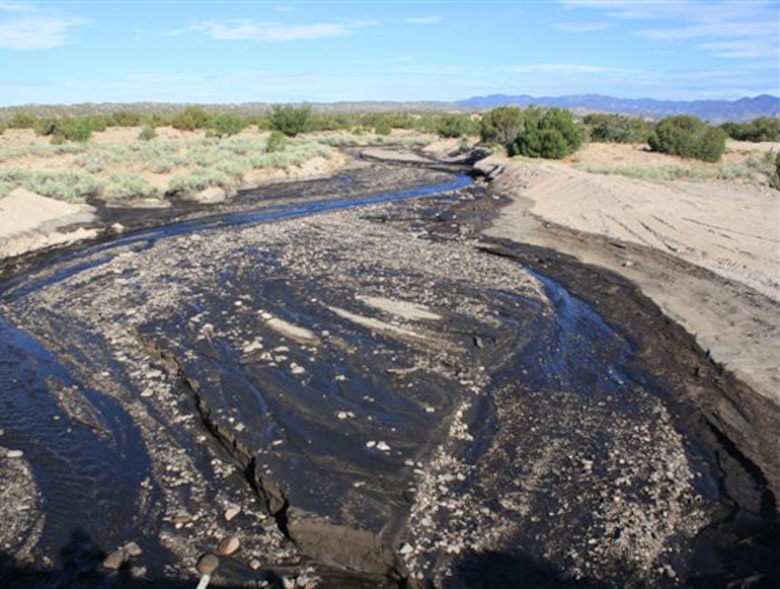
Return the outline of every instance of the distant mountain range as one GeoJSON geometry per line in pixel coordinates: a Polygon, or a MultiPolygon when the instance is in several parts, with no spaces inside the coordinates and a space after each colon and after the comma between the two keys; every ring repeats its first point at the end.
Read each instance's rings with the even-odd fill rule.
{"type": "Polygon", "coordinates": [[[555,106],[572,110],[580,113],[595,112],[609,112],[657,119],[674,115],[693,115],[712,123],[719,123],[727,121],[739,122],[752,120],[761,116],[776,117],[780,115],[780,98],[768,95],[760,95],[752,98],[746,97],[734,101],[718,100],[675,101],[646,99],[625,99],[593,94],[560,96],[556,97],[536,97],[525,95],[512,96],[498,94],[482,97],[473,97],[456,103],[459,107],[471,110],[483,110],[506,105],[529,106],[555,106]]]}

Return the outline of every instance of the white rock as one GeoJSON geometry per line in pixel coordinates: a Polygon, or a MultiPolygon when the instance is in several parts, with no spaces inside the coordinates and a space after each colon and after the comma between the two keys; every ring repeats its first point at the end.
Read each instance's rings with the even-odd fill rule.
{"type": "Polygon", "coordinates": [[[379,441],[376,446],[378,450],[380,450],[384,452],[388,452],[391,448],[390,447],[386,442],[382,441],[379,441]]]}
{"type": "Polygon", "coordinates": [[[241,506],[229,506],[224,513],[225,520],[229,522],[233,520],[241,511],[241,506]]]}
{"type": "Polygon", "coordinates": [[[8,458],[19,458],[23,457],[24,453],[22,450],[8,450],[6,454],[8,458]]]}

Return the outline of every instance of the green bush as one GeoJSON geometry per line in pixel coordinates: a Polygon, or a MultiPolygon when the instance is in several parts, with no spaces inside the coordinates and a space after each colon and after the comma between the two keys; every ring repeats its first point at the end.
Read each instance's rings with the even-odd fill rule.
{"type": "Polygon", "coordinates": [[[512,106],[501,106],[493,109],[483,116],[480,125],[480,134],[482,141],[497,144],[508,148],[523,129],[524,121],[524,115],[523,110],[518,107],[512,106]]]}
{"type": "Polygon", "coordinates": [[[88,141],[92,133],[92,122],[88,119],[82,119],[61,118],[57,119],[51,119],[39,120],[36,124],[36,133],[43,136],[50,136],[52,145],[59,145],[69,141],[84,142],[88,141]]]}
{"type": "Polygon", "coordinates": [[[231,136],[240,133],[246,126],[245,120],[233,114],[226,113],[218,116],[213,120],[212,127],[218,137],[222,137],[231,136]]]}
{"type": "Polygon", "coordinates": [[[154,127],[149,125],[145,125],[141,130],[137,138],[142,141],[149,141],[157,137],[158,135],[154,127]]]}
{"type": "Polygon", "coordinates": [[[392,129],[388,121],[383,120],[378,123],[374,129],[374,133],[377,135],[387,136],[391,134],[392,129]]]}
{"type": "Polygon", "coordinates": [[[771,187],[775,189],[780,190],[780,150],[775,156],[774,168],[775,166],[774,172],[770,178],[769,183],[771,187]]]}
{"type": "Polygon", "coordinates": [[[287,142],[285,135],[280,131],[274,130],[270,135],[267,142],[266,149],[266,153],[278,153],[284,151],[286,146],[287,142]]]}
{"type": "Polygon", "coordinates": [[[712,128],[696,117],[685,115],[678,115],[665,118],[656,125],[655,129],[648,139],[648,143],[653,151],[711,162],[717,162],[725,150],[726,132],[719,128],[712,128]]]}
{"type": "Polygon", "coordinates": [[[35,128],[36,122],[36,118],[28,113],[21,111],[15,113],[11,119],[9,125],[10,128],[21,129],[31,129],[35,128]]]}
{"type": "Polygon", "coordinates": [[[768,117],[760,117],[750,122],[742,123],[727,122],[720,126],[732,139],[743,141],[760,142],[776,142],[780,141],[780,118],[768,117]]]}
{"type": "Polygon", "coordinates": [[[0,135],[2,135],[6,130],[8,128],[6,123],[2,121],[0,121],[0,135]]]}
{"type": "Polygon", "coordinates": [[[140,114],[134,111],[128,110],[120,110],[112,113],[111,118],[113,125],[111,126],[126,127],[135,127],[141,124],[142,119],[140,114]]]}
{"type": "Polygon", "coordinates": [[[586,137],[586,133],[583,127],[574,117],[570,111],[558,108],[541,109],[529,108],[524,114],[524,127],[510,147],[510,155],[522,155],[526,157],[560,159],[579,149],[586,137]]]}
{"type": "Polygon", "coordinates": [[[125,172],[121,172],[112,175],[109,181],[103,188],[101,192],[102,196],[108,200],[117,201],[128,200],[136,198],[155,198],[159,197],[159,190],[155,188],[147,181],[136,174],[125,172]]]}
{"type": "Polygon", "coordinates": [[[594,113],[585,116],[582,121],[588,129],[592,140],[596,142],[621,143],[646,143],[652,130],[652,124],[640,118],[615,114],[594,113]]]}
{"type": "Polygon", "coordinates": [[[211,116],[203,108],[195,106],[190,106],[173,118],[171,122],[172,127],[178,130],[193,131],[208,128],[211,123],[211,116]]]}
{"type": "Polygon", "coordinates": [[[273,105],[270,117],[270,124],[272,129],[280,132],[289,137],[293,137],[310,129],[310,124],[312,121],[312,109],[308,106],[296,107],[289,105],[273,105]]]}
{"type": "Polygon", "coordinates": [[[467,115],[448,115],[441,118],[437,125],[437,132],[440,137],[449,138],[459,138],[467,135],[473,132],[474,126],[471,118],[467,115]]]}

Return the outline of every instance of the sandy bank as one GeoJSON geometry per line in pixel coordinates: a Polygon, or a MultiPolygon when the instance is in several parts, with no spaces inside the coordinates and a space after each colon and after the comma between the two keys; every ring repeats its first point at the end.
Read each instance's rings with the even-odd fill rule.
{"type": "Polygon", "coordinates": [[[631,280],[669,316],[695,335],[698,343],[718,361],[761,394],[780,404],[780,319],[780,194],[765,187],[716,181],[698,183],[684,182],[649,182],[635,179],[587,173],[563,164],[522,162],[494,156],[479,163],[482,170],[494,174],[494,191],[511,199],[487,235],[547,247],[614,271],[631,280]]]}

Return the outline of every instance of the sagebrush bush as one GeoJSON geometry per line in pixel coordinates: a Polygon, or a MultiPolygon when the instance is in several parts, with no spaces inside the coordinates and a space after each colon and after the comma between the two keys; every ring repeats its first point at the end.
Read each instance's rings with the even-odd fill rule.
{"type": "Polygon", "coordinates": [[[284,151],[286,147],[287,141],[284,134],[280,131],[274,129],[268,138],[266,146],[266,153],[275,153],[284,151]]]}
{"type": "Polygon", "coordinates": [[[101,193],[102,197],[111,201],[125,201],[140,198],[158,198],[160,195],[159,190],[155,188],[146,180],[137,174],[126,172],[121,172],[112,175],[108,183],[102,188],[101,193]]]}

